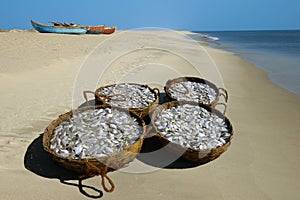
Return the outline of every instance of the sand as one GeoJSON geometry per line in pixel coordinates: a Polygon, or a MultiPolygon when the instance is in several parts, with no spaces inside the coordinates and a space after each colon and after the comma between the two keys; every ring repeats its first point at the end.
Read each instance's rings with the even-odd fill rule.
{"type": "MultiPolygon", "coordinates": [[[[84,102],[81,94],[82,90],[93,90],[101,85],[121,81],[131,81],[145,83],[161,89],[167,79],[183,75],[200,75],[227,89],[230,97],[226,114],[234,126],[234,137],[230,148],[219,158],[205,165],[193,167],[186,166],[181,169],[158,169],[145,165],[140,171],[147,169],[155,171],[144,173],[127,173],[119,171],[108,174],[117,186],[113,193],[100,193],[103,199],[246,199],[299,199],[300,176],[299,169],[300,164],[299,125],[300,98],[277,86],[267,78],[267,73],[258,69],[231,53],[211,48],[205,45],[185,41],[183,33],[156,33],[142,31],[138,33],[126,34],[119,32],[109,36],[103,35],[65,35],[43,34],[32,32],[0,32],[0,92],[1,96],[0,123],[0,199],[89,199],[88,195],[79,189],[77,180],[67,181],[76,186],[60,183],[58,174],[68,176],[67,172],[54,170],[59,170],[41,149],[41,135],[50,122],[59,115],[77,107],[84,102]],[[97,45],[104,41],[97,50],[93,50],[97,45]],[[194,65],[200,66],[194,69],[194,65]]],[[[82,181],[84,185],[103,191],[99,176],[82,181]]],[[[83,187],[91,195],[100,195],[94,189],[83,187]]],[[[142,163],[137,160],[133,163],[142,163]]]]}

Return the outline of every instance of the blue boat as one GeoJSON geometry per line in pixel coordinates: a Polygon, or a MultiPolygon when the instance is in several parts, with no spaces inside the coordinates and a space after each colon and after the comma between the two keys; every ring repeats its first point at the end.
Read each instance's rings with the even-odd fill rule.
{"type": "Polygon", "coordinates": [[[87,28],[83,26],[75,25],[49,25],[41,24],[37,22],[36,22],[31,19],[31,23],[34,29],[41,33],[52,33],[69,34],[84,34],[87,32],[87,28]]]}

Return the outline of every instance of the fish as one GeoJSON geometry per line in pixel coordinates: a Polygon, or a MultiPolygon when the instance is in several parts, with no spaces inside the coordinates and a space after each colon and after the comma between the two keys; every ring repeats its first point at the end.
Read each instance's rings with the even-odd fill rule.
{"type": "Polygon", "coordinates": [[[129,146],[135,143],[143,134],[143,129],[141,123],[132,116],[127,111],[118,109],[108,108],[102,108],[98,109],[90,109],[73,114],[69,119],[62,122],[55,128],[53,138],[50,139],[50,149],[58,155],[64,157],[68,157],[74,159],[97,158],[105,156],[108,156],[113,153],[125,149],[126,145],[129,146]],[[112,123],[114,117],[118,119],[118,123],[112,123]],[[80,119],[80,123],[78,123],[78,119],[80,119]]]}
{"type": "Polygon", "coordinates": [[[105,87],[100,91],[98,93],[100,97],[108,97],[110,98],[105,98],[106,103],[110,104],[111,105],[120,107],[125,108],[141,108],[149,106],[152,103],[157,99],[156,94],[147,87],[138,84],[128,83],[120,83],[122,84],[118,84],[105,87]]]}
{"type": "Polygon", "coordinates": [[[158,132],[167,139],[172,142],[180,145],[186,148],[191,148],[197,150],[204,150],[216,148],[226,144],[231,135],[228,128],[224,118],[218,116],[214,113],[207,110],[200,106],[191,104],[183,104],[175,107],[163,109],[162,111],[158,112],[154,118],[153,125],[158,132]],[[185,119],[189,119],[188,121],[185,119]]]}
{"type": "Polygon", "coordinates": [[[205,104],[210,104],[216,100],[217,98],[217,91],[215,91],[215,89],[211,87],[207,84],[189,81],[185,81],[181,82],[176,82],[169,86],[169,91],[172,97],[172,98],[176,99],[180,101],[190,101],[197,102],[205,104]]]}

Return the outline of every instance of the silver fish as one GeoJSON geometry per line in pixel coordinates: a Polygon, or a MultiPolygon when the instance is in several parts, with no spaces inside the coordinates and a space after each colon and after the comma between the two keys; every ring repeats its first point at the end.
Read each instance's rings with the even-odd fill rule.
{"type": "Polygon", "coordinates": [[[128,112],[116,109],[106,108],[105,109],[87,110],[73,114],[73,116],[68,120],[61,122],[54,131],[54,136],[50,141],[50,148],[58,155],[75,159],[94,158],[111,155],[110,154],[124,149],[126,145],[133,145],[143,132],[143,129],[137,120],[131,116],[128,112]],[[113,123],[114,119],[118,119],[118,123],[113,123]]]}
{"type": "Polygon", "coordinates": [[[153,124],[161,135],[165,136],[170,142],[176,143],[187,148],[190,148],[203,150],[216,148],[225,144],[227,140],[231,135],[226,124],[224,119],[220,117],[213,113],[209,112],[205,109],[196,105],[189,104],[180,105],[167,109],[162,110],[156,117],[153,124]]]}

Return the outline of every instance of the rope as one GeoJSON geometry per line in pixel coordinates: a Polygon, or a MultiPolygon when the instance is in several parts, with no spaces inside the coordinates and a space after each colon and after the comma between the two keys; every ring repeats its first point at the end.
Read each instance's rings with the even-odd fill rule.
{"type": "Polygon", "coordinates": [[[226,104],[228,101],[228,94],[227,90],[223,88],[219,88],[219,94],[220,92],[219,96],[223,96],[225,99],[226,104]],[[224,93],[221,93],[222,90],[224,93]]]}
{"type": "Polygon", "coordinates": [[[107,168],[106,166],[106,170],[103,170],[101,176],[101,183],[103,187],[106,192],[113,192],[115,187],[115,186],[112,180],[108,177],[106,173],[107,168]],[[105,178],[106,178],[110,185],[110,189],[108,189],[105,183],[105,178]]]}

